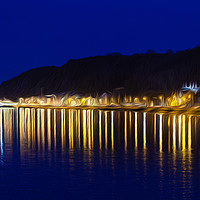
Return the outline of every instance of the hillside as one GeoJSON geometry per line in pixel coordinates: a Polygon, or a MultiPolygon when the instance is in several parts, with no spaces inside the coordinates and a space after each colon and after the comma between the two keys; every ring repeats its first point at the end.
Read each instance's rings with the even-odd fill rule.
{"type": "Polygon", "coordinates": [[[76,60],[69,60],[67,63],[60,67],[43,67],[29,70],[16,77],[4,82],[0,86],[0,98],[16,99],[19,97],[25,97],[40,94],[42,88],[44,94],[55,94],[68,92],[75,93],[96,95],[107,91],[113,92],[117,88],[123,87],[125,93],[134,95],[143,94],[149,92],[157,92],[159,91],[166,92],[179,89],[182,86],[183,82],[195,81],[200,84],[200,47],[197,47],[190,50],[179,52],[173,54],[169,53],[162,54],[158,53],[136,54],[130,56],[126,56],[118,54],[114,54],[103,56],[90,57],[76,60]]]}

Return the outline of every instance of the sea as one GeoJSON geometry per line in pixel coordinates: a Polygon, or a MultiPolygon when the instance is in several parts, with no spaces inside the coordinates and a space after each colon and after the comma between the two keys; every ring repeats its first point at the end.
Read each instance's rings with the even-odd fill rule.
{"type": "Polygon", "coordinates": [[[200,199],[200,116],[181,113],[142,112],[130,110],[71,109],[15,108],[0,108],[0,199],[85,199],[200,199]]]}

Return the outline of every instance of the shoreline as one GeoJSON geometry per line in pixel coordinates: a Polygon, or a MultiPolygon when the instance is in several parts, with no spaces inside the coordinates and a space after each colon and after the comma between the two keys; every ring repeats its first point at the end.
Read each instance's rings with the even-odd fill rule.
{"type": "Polygon", "coordinates": [[[110,110],[134,111],[151,112],[156,113],[154,112],[161,113],[172,113],[179,114],[177,113],[194,114],[200,114],[200,108],[195,108],[193,107],[189,108],[171,107],[152,107],[126,106],[128,107],[122,106],[59,106],[41,105],[7,105],[3,106],[0,106],[0,108],[18,108],[16,109],[23,108],[27,108],[46,109],[72,109],[91,110],[89,109],[96,110],[110,110]]]}

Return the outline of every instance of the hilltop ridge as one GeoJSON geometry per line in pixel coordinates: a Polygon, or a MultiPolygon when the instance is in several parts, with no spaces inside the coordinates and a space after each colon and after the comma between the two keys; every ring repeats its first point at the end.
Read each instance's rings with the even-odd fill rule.
{"type": "Polygon", "coordinates": [[[42,88],[44,94],[54,94],[70,92],[86,95],[93,95],[100,94],[106,91],[113,92],[117,88],[124,88],[124,92],[131,95],[138,95],[150,92],[159,92],[157,91],[167,92],[180,89],[180,88],[184,82],[191,82],[189,81],[200,83],[200,47],[194,47],[196,48],[175,53],[168,52],[164,53],[147,52],[146,54],[134,54],[130,56],[127,56],[116,53],[103,56],[97,56],[74,60],[69,60],[67,63],[60,67],[51,66],[47,67],[42,67],[29,70],[7,81],[3,82],[0,86],[0,98],[16,99],[20,97],[24,97],[40,95],[41,89],[42,88]]]}

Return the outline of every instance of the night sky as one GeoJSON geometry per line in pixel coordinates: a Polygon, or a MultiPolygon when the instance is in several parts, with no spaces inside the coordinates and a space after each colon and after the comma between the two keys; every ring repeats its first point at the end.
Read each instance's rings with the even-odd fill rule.
{"type": "Polygon", "coordinates": [[[174,51],[192,48],[200,44],[199,40],[200,36],[200,1],[188,0],[140,0],[136,1],[132,0],[125,0],[121,1],[113,0],[103,0],[99,1],[93,0],[73,0],[69,1],[65,0],[57,0],[53,1],[49,0],[5,0],[0,2],[0,57],[1,65],[0,82],[7,80],[31,68],[43,66],[60,66],[65,63],[70,59],[80,58],[98,55],[104,55],[114,52],[118,52],[122,54],[129,55],[136,53],[145,53],[149,48],[158,52],[166,52],[169,48],[174,51]]]}

